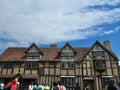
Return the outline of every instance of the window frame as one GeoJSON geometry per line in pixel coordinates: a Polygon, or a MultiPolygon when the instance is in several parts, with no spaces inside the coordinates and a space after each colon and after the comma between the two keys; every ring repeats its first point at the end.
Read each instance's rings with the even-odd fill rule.
{"type": "Polygon", "coordinates": [[[66,55],[67,57],[74,57],[75,56],[75,53],[73,51],[61,51],[60,54],[61,57],[65,57],[66,55]],[[67,54],[65,54],[66,52],[67,54]],[[61,54],[64,53],[64,54],[61,54]],[[70,53],[70,54],[69,54],[70,53]],[[64,54],[65,54],[65,55],[64,54]]]}
{"type": "Polygon", "coordinates": [[[104,60],[95,60],[94,63],[95,70],[105,70],[106,68],[106,61],[104,60]],[[99,65],[99,66],[98,67],[98,65],[99,65]],[[103,65],[104,65],[104,66],[103,67],[103,65]]]}
{"type": "Polygon", "coordinates": [[[12,68],[13,68],[13,63],[11,62],[4,62],[3,64],[3,68],[7,69],[12,68]]]}
{"type": "Polygon", "coordinates": [[[106,87],[109,83],[111,79],[115,79],[114,78],[113,76],[102,76],[102,88],[106,88],[106,87]]]}
{"type": "Polygon", "coordinates": [[[71,70],[75,69],[75,61],[73,60],[61,60],[61,69],[71,69],[71,70]],[[62,66],[65,65],[64,67],[62,66]]]}
{"type": "Polygon", "coordinates": [[[75,87],[75,76],[62,76],[61,75],[60,80],[65,87],[75,87]]]}
{"type": "Polygon", "coordinates": [[[92,50],[92,55],[94,58],[98,56],[105,57],[105,53],[104,50],[92,50]],[[97,55],[93,54],[96,52],[97,53],[98,51],[98,54],[97,55]],[[100,55],[100,52],[102,52],[102,55],[100,55]]]}
{"type": "Polygon", "coordinates": [[[40,52],[36,51],[28,51],[27,53],[27,57],[40,57],[40,52]]]}
{"type": "Polygon", "coordinates": [[[24,64],[25,69],[38,69],[39,67],[39,61],[25,61],[24,64]]]}

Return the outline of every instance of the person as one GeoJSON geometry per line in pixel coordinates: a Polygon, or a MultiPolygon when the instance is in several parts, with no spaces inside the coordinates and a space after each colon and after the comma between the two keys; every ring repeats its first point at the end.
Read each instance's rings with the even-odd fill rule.
{"type": "Polygon", "coordinates": [[[66,90],[65,86],[64,86],[59,80],[58,85],[59,90],[66,90]]]}
{"type": "Polygon", "coordinates": [[[53,82],[53,86],[51,90],[59,90],[59,89],[56,82],[53,82]]]}
{"type": "Polygon", "coordinates": [[[108,85],[107,90],[117,90],[116,83],[114,79],[111,79],[108,85]]]}
{"type": "Polygon", "coordinates": [[[38,86],[42,88],[42,90],[44,90],[44,84],[42,82],[41,85],[38,86]]]}
{"type": "Polygon", "coordinates": [[[81,90],[81,89],[78,83],[76,83],[75,90],[81,90]]]}
{"type": "Polygon", "coordinates": [[[33,90],[42,90],[42,87],[39,85],[38,85],[37,81],[36,84],[33,88],[33,90]]]}
{"type": "Polygon", "coordinates": [[[27,90],[33,90],[34,84],[33,86],[33,82],[31,82],[29,86],[29,89],[27,90]]]}
{"type": "Polygon", "coordinates": [[[4,83],[0,82],[0,90],[4,90],[4,83]]]}
{"type": "Polygon", "coordinates": [[[44,90],[50,90],[50,88],[47,83],[45,83],[44,88],[44,90]]]}
{"type": "Polygon", "coordinates": [[[10,90],[18,90],[19,88],[20,83],[18,81],[18,77],[14,77],[12,81],[7,83],[6,86],[8,88],[10,88],[10,90]]]}

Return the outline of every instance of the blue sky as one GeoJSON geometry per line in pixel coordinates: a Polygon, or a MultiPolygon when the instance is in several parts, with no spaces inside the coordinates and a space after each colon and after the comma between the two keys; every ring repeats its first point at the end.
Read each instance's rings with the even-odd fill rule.
{"type": "Polygon", "coordinates": [[[120,37],[120,1],[118,0],[66,0],[0,0],[0,53],[2,53],[6,48],[11,47],[27,47],[33,42],[34,42],[38,45],[45,47],[49,46],[49,44],[53,43],[57,43],[59,47],[62,47],[65,43],[66,42],[70,42],[70,44],[74,47],[90,47],[97,40],[98,40],[102,43],[106,40],[110,40],[112,50],[116,53],[116,54],[120,59],[120,45],[119,41],[120,37]]]}

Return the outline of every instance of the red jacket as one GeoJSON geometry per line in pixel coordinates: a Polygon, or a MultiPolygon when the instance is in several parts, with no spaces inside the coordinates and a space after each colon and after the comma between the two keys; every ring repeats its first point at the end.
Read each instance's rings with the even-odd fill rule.
{"type": "Polygon", "coordinates": [[[6,86],[11,88],[11,90],[17,90],[18,86],[18,85],[13,79],[11,83],[10,81],[6,86]]]}

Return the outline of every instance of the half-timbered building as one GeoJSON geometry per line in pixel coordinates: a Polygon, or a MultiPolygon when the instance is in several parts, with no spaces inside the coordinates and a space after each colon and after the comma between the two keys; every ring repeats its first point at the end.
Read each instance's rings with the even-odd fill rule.
{"type": "Polygon", "coordinates": [[[73,90],[73,87],[74,89],[76,81],[80,86],[83,90],[87,85],[90,87],[90,90],[105,90],[105,89],[109,82],[109,80],[114,79],[115,79],[117,83],[119,81],[118,66],[118,59],[111,49],[109,41],[105,41],[103,45],[98,41],[97,41],[90,47],[84,47],[86,48],[80,47],[73,47],[68,43],[67,43],[61,48],[59,48],[54,44],[51,45],[50,48],[42,48],[38,47],[34,42],[30,47],[20,48],[22,47],[8,47],[0,56],[0,82],[4,82],[6,84],[14,75],[19,74],[23,77],[20,80],[20,86],[21,90],[28,90],[28,85],[29,85],[31,81],[36,81],[40,84],[43,83],[47,83],[50,87],[52,86],[52,82],[55,81],[60,80],[66,86],[67,90],[73,90]]]}

